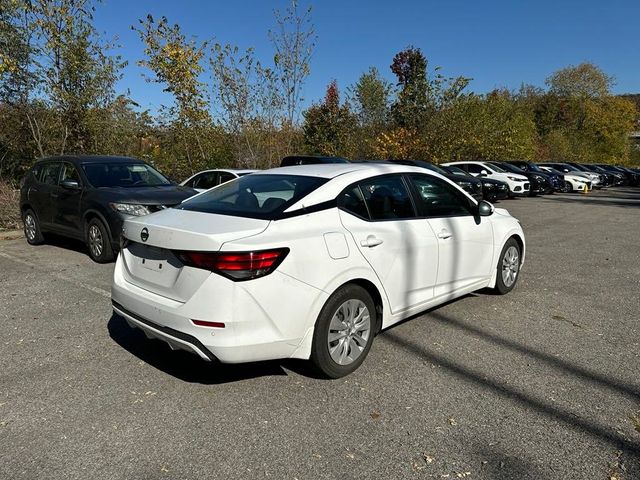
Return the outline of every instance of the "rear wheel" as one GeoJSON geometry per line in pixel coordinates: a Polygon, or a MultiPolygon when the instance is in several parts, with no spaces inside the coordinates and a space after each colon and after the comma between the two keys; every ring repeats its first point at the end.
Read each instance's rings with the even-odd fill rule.
{"type": "Polygon", "coordinates": [[[39,223],[37,217],[34,212],[30,208],[23,213],[23,223],[25,236],[29,244],[34,245],[38,245],[44,243],[44,237],[41,231],[39,223]]]}
{"type": "Polygon", "coordinates": [[[339,378],[349,374],[357,369],[365,359],[372,345],[376,322],[376,312],[374,303],[367,291],[361,287],[353,284],[348,284],[337,291],[328,299],[319,316],[315,328],[310,359],[318,371],[325,376],[331,378],[339,378]]]}
{"type": "Polygon", "coordinates": [[[568,193],[572,192],[573,188],[571,183],[569,181],[565,181],[562,190],[563,193],[568,193]]]}
{"type": "Polygon", "coordinates": [[[114,257],[114,255],[107,229],[99,219],[93,218],[88,223],[86,231],[86,243],[89,250],[90,257],[97,263],[106,263],[112,261],[114,257]]]}

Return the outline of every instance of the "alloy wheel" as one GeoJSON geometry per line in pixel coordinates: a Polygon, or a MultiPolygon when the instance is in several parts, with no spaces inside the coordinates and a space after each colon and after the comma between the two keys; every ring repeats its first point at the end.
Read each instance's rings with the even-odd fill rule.
{"type": "Polygon", "coordinates": [[[365,303],[357,299],[352,299],[344,302],[336,311],[331,320],[328,331],[327,342],[331,357],[338,365],[347,365],[352,363],[358,359],[362,354],[368,342],[371,332],[371,320],[370,313],[365,303]]]}
{"type": "Polygon", "coordinates": [[[519,254],[518,249],[514,246],[510,246],[506,251],[503,257],[502,264],[502,278],[503,282],[506,287],[511,287],[515,282],[518,274],[519,266],[519,254]]]}
{"type": "Polygon", "coordinates": [[[97,225],[94,224],[89,227],[89,247],[94,258],[98,258],[102,254],[103,248],[103,241],[102,234],[100,230],[97,225]]]}
{"type": "Polygon", "coordinates": [[[25,233],[29,241],[34,241],[36,237],[36,223],[35,219],[32,214],[29,213],[25,215],[24,221],[25,233]]]}

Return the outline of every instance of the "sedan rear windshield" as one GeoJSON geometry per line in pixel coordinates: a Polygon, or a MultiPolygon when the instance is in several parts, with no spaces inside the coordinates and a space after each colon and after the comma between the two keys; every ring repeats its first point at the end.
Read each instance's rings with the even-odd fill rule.
{"type": "Polygon", "coordinates": [[[328,179],[316,177],[288,175],[253,174],[236,179],[185,201],[175,208],[192,211],[254,218],[267,219],[274,219],[286,209],[325,183],[328,179]]]}
{"type": "Polygon", "coordinates": [[[96,188],[133,187],[143,187],[172,185],[172,183],[155,169],[144,163],[119,163],[88,163],[83,165],[84,171],[90,184],[96,188]]]}

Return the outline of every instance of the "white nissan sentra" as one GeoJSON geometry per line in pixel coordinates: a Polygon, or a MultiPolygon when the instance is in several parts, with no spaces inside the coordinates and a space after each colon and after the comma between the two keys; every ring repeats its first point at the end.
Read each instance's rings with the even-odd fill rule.
{"type": "Polygon", "coordinates": [[[115,269],[112,291],[113,310],[130,324],[143,330],[148,336],[166,341],[171,348],[188,350],[206,360],[233,363],[286,358],[310,359],[325,376],[336,378],[353,372],[366,357],[376,333],[410,316],[486,286],[504,295],[516,285],[524,257],[525,242],[521,224],[506,211],[483,201],[477,202],[448,179],[426,169],[392,164],[332,164],[279,168],[242,177],[189,199],[178,206],[124,222],[122,246],[115,269]]]}

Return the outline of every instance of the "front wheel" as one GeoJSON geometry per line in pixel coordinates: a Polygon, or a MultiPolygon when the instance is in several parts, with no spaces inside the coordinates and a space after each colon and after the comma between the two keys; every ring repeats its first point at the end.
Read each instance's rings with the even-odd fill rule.
{"type": "Polygon", "coordinates": [[[330,378],[340,378],[353,372],[361,365],[370,350],[373,340],[376,322],[376,313],[375,306],[368,292],[358,285],[348,284],[337,291],[328,299],[319,316],[315,328],[310,359],[318,371],[323,375],[330,378]]]}
{"type": "Polygon", "coordinates": [[[97,263],[106,263],[112,261],[114,257],[114,254],[108,232],[103,223],[98,218],[93,218],[88,222],[86,233],[86,243],[89,250],[90,257],[97,263]]]}
{"type": "Polygon", "coordinates": [[[503,295],[510,292],[515,286],[519,276],[521,260],[521,249],[518,243],[514,238],[510,238],[505,244],[500,255],[497,267],[497,275],[495,289],[496,293],[503,295]]]}
{"type": "Polygon", "coordinates": [[[568,193],[572,192],[573,188],[571,183],[569,181],[565,181],[564,184],[562,191],[564,193],[568,193]]]}

